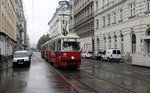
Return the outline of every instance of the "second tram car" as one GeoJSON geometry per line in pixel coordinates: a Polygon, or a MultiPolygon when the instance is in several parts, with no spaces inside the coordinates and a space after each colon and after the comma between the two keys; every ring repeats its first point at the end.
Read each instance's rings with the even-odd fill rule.
{"type": "Polygon", "coordinates": [[[53,39],[51,39],[41,46],[42,49],[41,54],[42,57],[53,64],[60,66],[70,66],[79,67],[81,64],[81,60],[80,45],[79,36],[75,35],[71,35],[69,34],[65,36],[63,35],[58,36],[53,39]]]}

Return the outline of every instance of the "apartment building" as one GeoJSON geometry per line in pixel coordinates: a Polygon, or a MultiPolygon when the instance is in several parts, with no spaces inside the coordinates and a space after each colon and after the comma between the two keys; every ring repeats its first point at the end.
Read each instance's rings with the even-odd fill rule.
{"type": "Polygon", "coordinates": [[[59,6],[58,6],[54,15],[48,24],[49,26],[49,37],[52,38],[53,38],[61,34],[64,34],[64,32],[67,33],[69,33],[69,18],[70,20],[69,11],[69,2],[67,1],[60,1],[59,4],[59,6]]]}
{"type": "Polygon", "coordinates": [[[7,56],[12,55],[13,51],[14,46],[15,48],[16,36],[16,5],[15,0],[0,0],[0,55],[7,56]]]}
{"type": "Polygon", "coordinates": [[[146,53],[150,53],[150,0],[95,0],[94,3],[94,8],[95,14],[94,12],[95,19],[94,17],[94,22],[95,28],[94,26],[95,34],[95,50],[100,51],[98,50],[102,51],[106,50],[110,48],[117,48],[121,49],[122,53],[123,54],[125,59],[131,59],[133,55],[138,53],[139,54],[146,53]]]}
{"type": "Polygon", "coordinates": [[[70,18],[71,16],[70,24],[71,22],[70,27],[70,31],[76,33],[80,36],[81,40],[80,39],[81,45],[81,50],[84,51],[94,51],[94,0],[69,0],[70,4],[70,18]]]}
{"type": "Polygon", "coordinates": [[[23,5],[22,0],[16,0],[16,38],[17,44],[15,50],[21,50],[25,49],[25,44],[26,30],[26,22],[24,14],[23,5]]]}

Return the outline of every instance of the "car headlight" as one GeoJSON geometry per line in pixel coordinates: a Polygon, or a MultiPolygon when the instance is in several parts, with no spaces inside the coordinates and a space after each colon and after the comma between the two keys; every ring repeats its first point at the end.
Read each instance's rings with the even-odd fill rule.
{"type": "Polygon", "coordinates": [[[29,58],[25,58],[24,61],[29,61],[29,58]]]}
{"type": "Polygon", "coordinates": [[[13,62],[17,62],[17,61],[14,57],[13,62]]]}

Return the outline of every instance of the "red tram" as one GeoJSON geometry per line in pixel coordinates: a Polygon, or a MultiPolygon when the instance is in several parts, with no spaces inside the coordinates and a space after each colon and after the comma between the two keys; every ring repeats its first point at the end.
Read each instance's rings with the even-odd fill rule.
{"type": "Polygon", "coordinates": [[[54,64],[58,66],[70,66],[79,67],[81,64],[81,57],[79,41],[79,36],[73,35],[68,34],[68,35],[65,36],[63,35],[58,36],[53,39],[51,39],[41,46],[42,50],[41,52],[41,56],[49,62],[51,62],[51,64],[54,64]]]}

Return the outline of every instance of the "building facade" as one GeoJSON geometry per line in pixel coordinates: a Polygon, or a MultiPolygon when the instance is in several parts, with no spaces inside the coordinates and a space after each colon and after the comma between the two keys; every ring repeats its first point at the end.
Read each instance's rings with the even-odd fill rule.
{"type": "Polygon", "coordinates": [[[81,39],[80,41],[81,45],[81,50],[84,51],[94,51],[94,0],[70,0],[70,18],[71,16],[70,24],[71,22],[70,27],[70,31],[76,33],[78,34],[76,35],[79,35],[81,39]]]}
{"type": "Polygon", "coordinates": [[[94,20],[95,30],[95,50],[99,51],[103,51],[108,49],[111,48],[117,48],[121,49],[122,53],[123,54],[125,59],[131,59],[133,54],[145,52],[146,53],[150,53],[150,0],[95,0],[94,4],[95,16],[94,20]]]}
{"type": "Polygon", "coordinates": [[[25,19],[23,7],[22,0],[16,0],[16,38],[17,44],[15,50],[21,50],[25,49],[25,45],[24,40],[25,42],[26,27],[25,22],[26,20],[25,19]]]}
{"type": "Polygon", "coordinates": [[[52,38],[53,38],[61,34],[68,33],[69,33],[69,20],[70,18],[69,13],[69,9],[68,5],[69,7],[69,2],[67,1],[60,1],[59,4],[58,8],[57,8],[55,13],[53,17],[48,24],[49,26],[49,37],[52,38]]]}
{"type": "Polygon", "coordinates": [[[14,46],[15,48],[16,38],[16,5],[15,0],[0,0],[0,55],[7,56],[12,55],[13,51],[14,46]]]}

